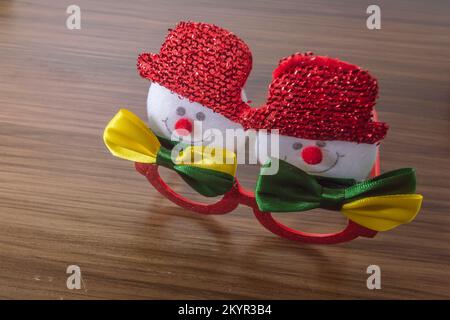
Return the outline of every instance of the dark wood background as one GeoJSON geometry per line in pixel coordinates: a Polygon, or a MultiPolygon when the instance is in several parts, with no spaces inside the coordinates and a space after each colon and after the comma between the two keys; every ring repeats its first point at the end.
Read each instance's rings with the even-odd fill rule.
{"type": "MultiPolygon", "coordinates": [[[[449,192],[450,6],[449,1],[245,1],[91,0],[63,1],[1,0],[0,5],[0,298],[65,299],[92,298],[291,298],[298,299],[321,298],[450,298],[449,249],[450,196],[449,192]],[[144,119],[148,83],[137,75],[135,65],[137,54],[144,51],[157,52],[169,28],[187,19],[214,23],[232,30],[248,43],[254,53],[254,69],[245,89],[256,106],[263,102],[272,71],[279,58],[297,51],[308,51],[340,58],[362,66],[379,78],[381,90],[377,107],[381,119],[392,126],[382,146],[382,171],[411,165],[417,169],[419,191],[425,198],[422,211],[414,222],[370,239],[359,239],[349,243],[332,246],[303,245],[278,238],[261,227],[245,206],[226,216],[205,217],[182,210],[160,196],[134,168],[132,163],[112,157],[104,147],[101,137],[104,126],[120,107],[127,107],[144,119]],[[81,267],[84,288],[71,291],[66,288],[66,267],[72,263],[81,267]],[[82,30],[68,30],[65,25],[67,6],[75,2],[82,9],[82,30]],[[381,5],[382,29],[373,31],[366,29],[366,7],[373,3],[381,5]],[[371,291],[366,288],[366,267],[372,264],[380,265],[382,273],[382,290],[371,291]]],[[[306,230],[325,231],[337,230],[345,221],[335,213],[311,212],[284,216],[283,220],[306,230]]],[[[257,168],[242,168],[238,177],[249,187],[255,182],[257,168]]],[[[174,174],[165,173],[166,178],[182,193],[194,196],[174,174]]]]}

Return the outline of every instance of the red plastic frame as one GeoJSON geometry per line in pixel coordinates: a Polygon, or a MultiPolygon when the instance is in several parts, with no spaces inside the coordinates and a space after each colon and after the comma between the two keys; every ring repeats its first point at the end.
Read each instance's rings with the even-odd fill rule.
{"type": "MultiPolygon", "coordinates": [[[[291,240],[305,243],[318,244],[335,244],[350,241],[358,237],[366,237],[373,238],[378,232],[366,228],[349,220],[347,225],[343,230],[333,233],[324,234],[322,233],[308,233],[293,229],[283,224],[275,219],[270,212],[263,212],[259,210],[253,192],[244,189],[239,183],[237,179],[232,189],[228,192],[218,201],[212,204],[206,204],[199,202],[190,200],[178,194],[167,185],[160,176],[158,170],[158,165],[137,163],[135,165],[137,171],[144,175],[153,186],[157,190],[169,200],[181,207],[195,212],[200,214],[211,215],[219,215],[226,214],[234,210],[240,204],[251,207],[256,218],[266,229],[279,236],[291,240]]],[[[374,165],[369,176],[374,177],[380,175],[380,167],[379,150],[377,150],[376,160],[374,165]]],[[[377,116],[374,111],[374,120],[377,121],[377,116]]]]}
{"type": "MultiPolygon", "coordinates": [[[[349,220],[347,226],[339,232],[326,234],[314,233],[307,233],[290,228],[276,220],[270,212],[261,212],[258,208],[253,192],[244,189],[239,183],[237,179],[232,189],[223,196],[218,202],[211,204],[206,204],[190,200],[180,195],[170,188],[163,180],[159,174],[157,165],[152,165],[137,163],[135,165],[137,171],[144,175],[153,186],[157,190],[169,200],[181,207],[201,214],[212,215],[219,215],[228,213],[232,211],[240,204],[251,207],[256,218],[265,228],[281,237],[300,242],[318,244],[333,244],[350,241],[360,236],[365,237],[374,237],[377,232],[361,226],[349,220]]],[[[379,175],[380,169],[379,158],[378,153],[376,161],[370,176],[375,176],[379,175]]]]}

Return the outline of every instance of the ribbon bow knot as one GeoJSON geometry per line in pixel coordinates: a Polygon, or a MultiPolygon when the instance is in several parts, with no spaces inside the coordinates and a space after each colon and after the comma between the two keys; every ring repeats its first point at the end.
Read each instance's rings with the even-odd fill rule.
{"type": "Polygon", "coordinates": [[[338,210],[342,207],[342,203],[345,199],[345,190],[343,189],[336,189],[324,187],[323,186],[321,194],[319,195],[320,199],[318,206],[318,207],[331,210],[338,210]]]}
{"type": "Polygon", "coordinates": [[[235,153],[224,149],[216,149],[204,146],[189,146],[182,148],[175,147],[175,158],[173,152],[163,147],[154,133],[133,113],[125,109],[121,109],[106,126],[103,136],[104,143],[112,154],[117,157],[136,162],[160,165],[175,171],[195,190],[201,194],[210,197],[216,196],[224,194],[232,188],[237,166],[235,153]]]}
{"type": "MultiPolygon", "coordinates": [[[[340,211],[350,219],[372,230],[383,231],[393,228],[403,223],[409,222],[418,214],[423,196],[414,194],[416,185],[415,172],[410,168],[405,168],[392,171],[362,182],[353,182],[350,186],[333,188],[323,186],[319,182],[324,178],[315,177],[284,161],[280,160],[279,171],[274,175],[265,175],[265,170],[270,167],[270,162],[262,166],[258,180],[255,195],[258,206],[261,211],[274,212],[287,212],[304,211],[319,208],[340,211]]],[[[344,180],[334,182],[339,184],[344,180]]]]}

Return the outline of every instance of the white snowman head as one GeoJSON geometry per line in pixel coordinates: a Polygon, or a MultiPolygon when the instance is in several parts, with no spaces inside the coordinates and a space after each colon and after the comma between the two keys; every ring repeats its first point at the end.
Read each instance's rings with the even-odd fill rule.
{"type": "MultiPolygon", "coordinates": [[[[268,102],[265,106],[255,111],[252,118],[259,122],[251,125],[260,129],[278,130],[277,136],[279,142],[277,158],[293,165],[312,175],[337,178],[348,178],[359,180],[367,178],[375,162],[378,144],[385,136],[388,128],[386,124],[373,120],[373,108],[378,91],[377,82],[368,72],[348,63],[326,57],[320,57],[309,54],[296,54],[281,61],[274,73],[274,78],[269,88],[268,102]]],[[[269,158],[269,153],[261,149],[259,142],[257,154],[261,163],[265,163],[269,158]]],[[[263,137],[261,132],[258,136],[260,141],[263,137]]]]}
{"type": "Polygon", "coordinates": [[[159,136],[169,139],[174,138],[188,143],[226,146],[227,142],[221,138],[226,136],[225,130],[243,128],[240,124],[243,115],[248,108],[243,90],[244,86],[252,67],[252,55],[247,45],[232,32],[211,24],[195,22],[180,22],[175,28],[171,29],[160,49],[158,54],[144,53],[139,56],[137,65],[140,75],[152,82],[148,94],[147,109],[151,129],[159,136]]]}
{"type": "MultiPolygon", "coordinates": [[[[239,123],[230,120],[224,116],[196,102],[194,102],[173,92],[157,83],[152,83],[149,89],[147,101],[147,109],[149,125],[152,130],[159,136],[170,140],[181,141],[187,143],[196,145],[225,146],[226,130],[229,129],[234,130],[243,128],[239,123]]],[[[242,96],[244,101],[246,100],[244,91],[242,91],[242,96]]],[[[244,146],[237,146],[238,149],[244,146]]]]}
{"type": "MultiPolygon", "coordinates": [[[[278,135],[273,141],[279,141],[278,154],[276,157],[293,165],[312,175],[339,178],[349,178],[357,180],[362,180],[367,177],[374,164],[376,158],[377,146],[374,144],[361,143],[342,141],[305,139],[282,135],[278,135]]],[[[260,149],[259,160],[262,164],[269,160],[270,154],[260,149]]],[[[266,137],[259,135],[259,139],[266,139],[266,137]]]]}

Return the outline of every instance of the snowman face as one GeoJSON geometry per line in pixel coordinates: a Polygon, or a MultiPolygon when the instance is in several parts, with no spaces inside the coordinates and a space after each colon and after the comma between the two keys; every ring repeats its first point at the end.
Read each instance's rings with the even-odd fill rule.
{"type": "MultiPolygon", "coordinates": [[[[351,178],[357,180],[364,180],[368,175],[376,159],[377,146],[374,144],[370,144],[342,141],[327,141],[303,139],[287,136],[279,135],[279,159],[283,160],[297,167],[310,174],[327,177],[342,178],[351,178]]],[[[269,158],[263,152],[259,157],[260,162],[263,163],[269,158]]]]}
{"type": "Polygon", "coordinates": [[[156,83],[152,83],[149,89],[147,104],[147,109],[150,128],[159,136],[169,139],[180,141],[197,145],[216,145],[225,146],[225,129],[242,129],[242,126],[198,103],[189,101],[188,99],[180,96],[166,88],[156,83]]]}

